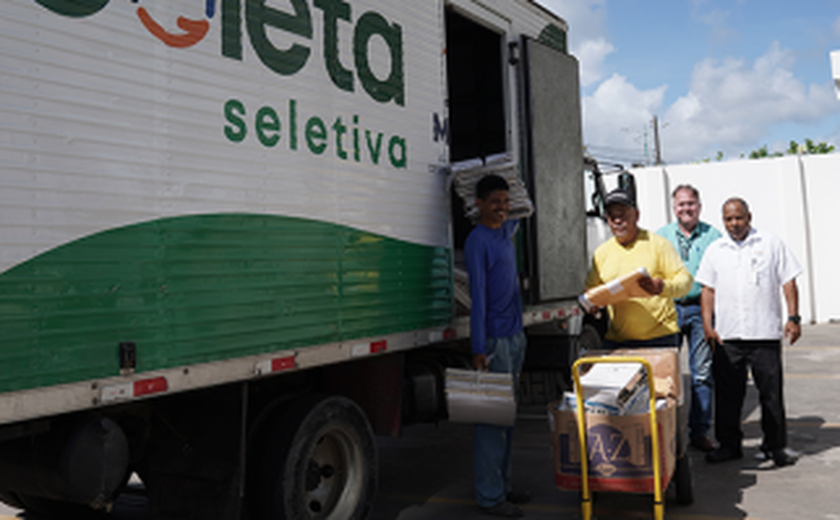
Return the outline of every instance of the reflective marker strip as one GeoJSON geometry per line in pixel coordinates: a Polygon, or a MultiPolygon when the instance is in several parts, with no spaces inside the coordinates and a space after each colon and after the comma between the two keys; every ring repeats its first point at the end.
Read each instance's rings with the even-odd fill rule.
{"type": "Polygon", "coordinates": [[[260,375],[296,368],[296,357],[293,355],[285,357],[263,360],[256,363],[255,368],[255,374],[260,375]]]}
{"type": "Polygon", "coordinates": [[[376,353],[387,351],[387,340],[380,340],[366,344],[357,344],[352,346],[350,353],[351,357],[361,356],[376,353]]]}
{"type": "Polygon", "coordinates": [[[165,377],[160,377],[143,380],[135,381],[133,385],[133,396],[137,397],[168,391],[168,383],[165,377]]]}
{"type": "Polygon", "coordinates": [[[121,400],[131,399],[163,392],[168,391],[168,382],[164,376],[120,384],[106,386],[101,389],[100,398],[103,403],[121,400]]]}
{"type": "Polygon", "coordinates": [[[429,342],[433,343],[446,340],[450,340],[455,339],[457,335],[457,331],[452,328],[446,328],[448,329],[431,331],[429,334],[429,342]]]}

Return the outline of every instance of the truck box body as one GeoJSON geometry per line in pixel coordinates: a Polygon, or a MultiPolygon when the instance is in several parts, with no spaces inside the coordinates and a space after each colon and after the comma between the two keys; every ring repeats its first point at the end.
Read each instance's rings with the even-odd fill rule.
{"type": "Polygon", "coordinates": [[[579,334],[583,318],[575,302],[586,272],[585,220],[577,61],[566,53],[566,22],[529,0],[8,0],[0,5],[0,220],[0,500],[36,507],[56,501],[107,509],[124,474],[137,471],[149,491],[149,517],[168,517],[186,509],[199,518],[238,518],[244,506],[257,518],[294,517],[285,507],[337,508],[364,518],[376,486],[374,433],[398,433],[402,424],[445,417],[440,391],[441,369],[469,356],[469,317],[455,302],[465,237],[471,228],[450,188],[452,163],[505,156],[517,167],[536,209],[517,236],[526,328],[557,352],[555,338],[579,334]],[[315,442],[315,428],[336,446],[334,465],[343,465],[355,478],[291,499],[265,483],[305,478],[294,468],[321,464],[321,456],[274,440],[315,442]],[[70,491],[74,478],[41,454],[50,452],[85,461],[68,469],[109,486],[70,491]]]}
{"type": "MultiPolygon", "coordinates": [[[[3,150],[0,250],[0,367],[0,392],[16,392],[120,376],[119,344],[134,345],[136,362],[129,370],[138,374],[191,365],[349,342],[413,330],[434,338],[452,322],[452,263],[445,167],[448,161],[445,52],[442,1],[352,2],[340,13],[300,0],[291,9],[257,1],[89,2],[15,0],[4,4],[0,24],[4,41],[3,150]]],[[[509,14],[507,30],[562,45],[563,28],[542,10],[525,2],[495,2],[500,12],[509,14]]],[[[0,410],[0,423],[32,416],[9,400],[0,410]]]]}
{"type": "MultiPolygon", "coordinates": [[[[348,86],[339,89],[329,77],[320,11],[300,1],[298,17],[311,31],[286,53],[258,40],[261,24],[247,25],[249,2],[223,2],[210,14],[197,2],[113,2],[85,18],[72,17],[70,2],[13,1],[3,6],[4,132],[2,190],[2,326],[0,393],[119,375],[118,344],[136,343],[137,373],[445,325],[451,320],[451,280],[444,178],[445,142],[431,136],[431,114],[444,115],[438,2],[410,2],[410,9],[392,2],[353,3],[350,23],[340,24],[335,58],[347,65],[348,86]],[[205,37],[187,49],[167,46],[143,25],[139,9],[175,34],[179,15],[210,24],[205,37]],[[371,48],[354,61],[353,36],[371,48]],[[283,67],[284,56],[295,54],[302,63],[283,67]],[[358,79],[374,71],[388,81],[358,79]],[[383,102],[368,91],[386,91],[393,86],[383,102]],[[398,39],[388,48],[379,33],[398,39]],[[267,66],[274,51],[281,64],[267,66]],[[260,57],[253,45],[266,47],[260,57]]],[[[279,47],[292,35],[270,27],[279,47]]]]}

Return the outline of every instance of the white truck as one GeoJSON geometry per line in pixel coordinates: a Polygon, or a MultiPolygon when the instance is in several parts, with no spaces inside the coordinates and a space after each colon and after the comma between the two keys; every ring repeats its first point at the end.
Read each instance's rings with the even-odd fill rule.
{"type": "Polygon", "coordinates": [[[468,360],[468,317],[454,300],[460,255],[469,226],[458,198],[447,191],[451,163],[506,154],[514,162],[537,209],[518,236],[525,319],[532,346],[523,395],[533,400],[567,363],[577,339],[594,337],[575,303],[586,272],[586,231],[577,61],[566,53],[566,22],[530,0],[5,0],[0,7],[0,219],[0,499],[16,507],[62,515],[82,508],[107,509],[133,473],[144,482],[150,518],[366,518],[377,488],[376,434],[397,435],[406,424],[446,418],[442,370],[468,360]]]}

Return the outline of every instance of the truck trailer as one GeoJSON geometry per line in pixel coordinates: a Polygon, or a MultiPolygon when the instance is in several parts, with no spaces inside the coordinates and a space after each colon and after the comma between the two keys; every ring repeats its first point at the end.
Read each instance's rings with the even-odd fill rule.
{"type": "Polygon", "coordinates": [[[586,219],[578,64],[566,49],[566,21],[531,0],[6,0],[0,8],[0,133],[0,500],[21,509],[62,516],[89,510],[108,511],[132,474],[139,476],[147,493],[149,518],[262,519],[369,517],[377,487],[376,435],[397,435],[411,423],[446,420],[443,370],[469,363],[469,302],[456,296],[463,281],[462,248],[472,225],[451,185],[455,164],[486,165],[503,156],[526,185],[535,213],[522,221],[517,240],[525,322],[532,347],[521,394],[532,401],[554,391],[576,349],[597,342],[597,334],[576,304],[587,268],[586,219]]]}

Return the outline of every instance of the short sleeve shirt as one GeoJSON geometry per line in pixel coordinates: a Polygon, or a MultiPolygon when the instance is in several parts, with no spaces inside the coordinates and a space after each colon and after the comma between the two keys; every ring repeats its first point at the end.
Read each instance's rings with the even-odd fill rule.
{"type": "Polygon", "coordinates": [[[644,266],[651,277],[662,279],[665,283],[662,293],[656,296],[641,298],[632,298],[609,306],[610,327],[605,338],[617,342],[654,339],[679,332],[676,309],[672,299],[684,296],[692,285],[692,277],[670,243],[662,236],[640,229],[637,238],[629,245],[622,245],[613,236],[596,249],[585,283],[587,289],[608,282],[644,266]]]}
{"type": "MultiPolygon", "coordinates": [[[[691,275],[695,275],[706,248],[713,242],[722,236],[718,230],[704,222],[698,222],[694,229],[688,237],[680,230],[678,222],[675,221],[657,230],[657,234],[666,238],[674,247],[691,275]]],[[[695,281],[690,291],[684,298],[700,298],[702,287],[695,281]]]]}
{"type": "Polygon", "coordinates": [[[783,338],[781,287],[801,273],[802,269],[792,253],[781,240],[772,235],[752,229],[742,242],[737,242],[727,235],[714,242],[707,248],[695,277],[696,282],[715,290],[715,329],[723,340],[774,340],[783,338]]]}

